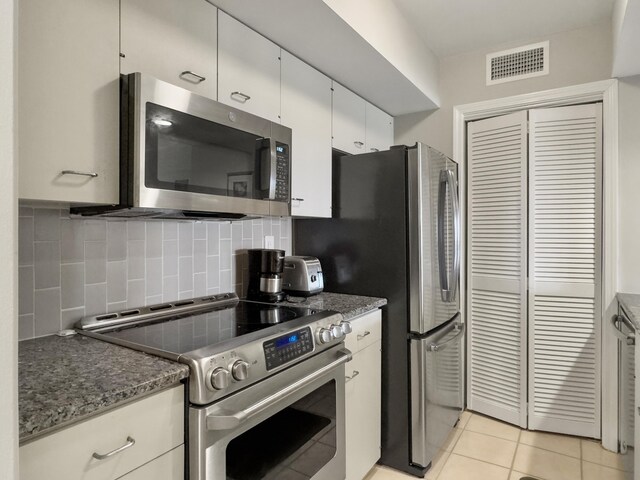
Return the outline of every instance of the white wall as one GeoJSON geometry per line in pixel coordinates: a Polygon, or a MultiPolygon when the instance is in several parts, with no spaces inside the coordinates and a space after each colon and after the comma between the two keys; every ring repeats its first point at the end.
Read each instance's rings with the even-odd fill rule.
{"type": "Polygon", "coordinates": [[[430,112],[423,112],[396,117],[395,122],[395,142],[410,144],[416,141],[423,141],[447,154],[452,156],[452,115],[454,106],[486,100],[539,91],[590,82],[610,78],[611,66],[611,26],[609,21],[598,25],[540,38],[533,38],[528,41],[502,45],[489,49],[445,58],[440,60],[440,89],[441,109],[430,112]],[[486,54],[544,40],[550,40],[550,75],[490,86],[486,86],[485,71],[486,54]]]}
{"type": "Polygon", "coordinates": [[[2,170],[0,190],[0,247],[0,263],[3,267],[3,273],[0,277],[0,303],[3,307],[3,314],[0,318],[0,394],[0,478],[8,480],[17,479],[17,366],[17,313],[16,309],[17,253],[17,227],[16,186],[14,166],[14,108],[13,104],[14,90],[14,0],[0,0],[0,78],[0,172],[2,170]]]}
{"type": "Polygon", "coordinates": [[[395,4],[386,0],[322,0],[371,45],[437,105],[439,104],[438,83],[438,59],[404,18],[395,4]]]}
{"type": "Polygon", "coordinates": [[[640,214],[639,210],[640,202],[640,76],[619,79],[619,181],[618,256],[618,291],[630,293],[640,293],[640,214]]]}

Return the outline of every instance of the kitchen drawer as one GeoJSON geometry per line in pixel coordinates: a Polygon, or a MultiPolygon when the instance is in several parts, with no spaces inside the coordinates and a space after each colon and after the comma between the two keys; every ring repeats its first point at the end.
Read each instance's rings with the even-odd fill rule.
{"type": "Polygon", "coordinates": [[[352,327],[352,333],[346,336],[345,344],[346,348],[352,351],[352,353],[356,353],[377,341],[381,339],[381,312],[379,308],[373,311],[350,320],[352,327]]]}
{"type": "Polygon", "coordinates": [[[146,464],[119,478],[119,480],[184,480],[184,446],[181,445],[146,464]]]}
{"type": "Polygon", "coordinates": [[[181,445],[184,441],[184,387],[180,385],[126,405],[22,446],[19,450],[20,458],[20,480],[87,480],[91,479],[110,480],[121,476],[181,445]],[[127,444],[129,437],[136,442],[131,447],[102,460],[94,459],[93,453],[105,454],[127,444]]]}

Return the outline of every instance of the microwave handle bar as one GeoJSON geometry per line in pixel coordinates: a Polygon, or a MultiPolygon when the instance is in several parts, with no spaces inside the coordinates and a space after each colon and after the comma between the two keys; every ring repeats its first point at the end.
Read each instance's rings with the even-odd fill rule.
{"type": "Polygon", "coordinates": [[[352,356],[351,352],[347,349],[340,349],[337,353],[337,358],[328,364],[291,384],[281,390],[238,412],[228,411],[223,411],[224,415],[216,414],[211,414],[206,417],[207,430],[226,430],[235,428],[255,416],[277,403],[286,399],[315,381],[327,373],[351,360],[352,356]]]}

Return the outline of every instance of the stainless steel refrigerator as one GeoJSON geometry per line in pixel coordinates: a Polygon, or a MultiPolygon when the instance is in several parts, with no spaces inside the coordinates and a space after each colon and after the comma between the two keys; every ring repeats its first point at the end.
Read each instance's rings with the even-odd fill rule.
{"type": "Polygon", "coordinates": [[[419,143],[412,147],[398,146],[386,151],[357,155],[344,155],[334,152],[333,163],[332,219],[294,220],[294,253],[319,257],[324,273],[325,291],[385,297],[389,304],[383,309],[382,342],[382,455],[379,463],[422,477],[454,426],[463,407],[463,345],[465,328],[459,313],[460,229],[460,207],[458,199],[457,164],[433,148],[419,143]]]}

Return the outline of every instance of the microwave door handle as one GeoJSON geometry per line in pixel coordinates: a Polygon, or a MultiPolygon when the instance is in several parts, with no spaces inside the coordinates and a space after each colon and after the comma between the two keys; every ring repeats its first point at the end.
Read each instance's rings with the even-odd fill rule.
{"type": "Polygon", "coordinates": [[[260,170],[261,180],[261,190],[266,191],[268,196],[264,197],[270,200],[275,200],[276,190],[277,158],[276,153],[276,142],[273,138],[265,139],[266,145],[262,147],[261,158],[261,166],[260,170]]]}

